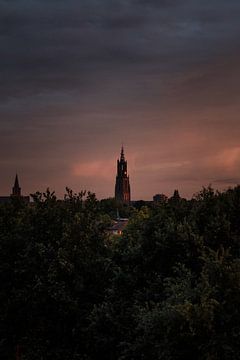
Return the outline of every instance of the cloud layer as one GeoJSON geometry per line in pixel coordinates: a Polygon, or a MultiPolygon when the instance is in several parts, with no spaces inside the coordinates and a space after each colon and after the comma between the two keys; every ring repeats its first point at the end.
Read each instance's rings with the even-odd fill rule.
{"type": "Polygon", "coordinates": [[[13,0],[0,2],[0,44],[1,48],[0,65],[0,166],[2,175],[0,185],[1,194],[8,193],[15,171],[19,173],[25,193],[43,189],[49,185],[61,195],[66,185],[77,191],[86,188],[96,192],[99,197],[112,196],[114,188],[115,164],[122,141],[125,145],[131,179],[133,197],[148,199],[156,192],[170,194],[178,187],[184,196],[190,196],[202,186],[210,183],[221,189],[240,182],[239,143],[239,90],[240,72],[239,67],[240,3],[234,0],[226,1],[165,0],[161,1],[127,0],[119,1],[101,0],[61,1],[13,0]]]}

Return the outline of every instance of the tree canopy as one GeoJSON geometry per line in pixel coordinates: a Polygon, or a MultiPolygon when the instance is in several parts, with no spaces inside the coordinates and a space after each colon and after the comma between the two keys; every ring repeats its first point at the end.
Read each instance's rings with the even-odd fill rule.
{"type": "Polygon", "coordinates": [[[0,205],[0,351],[1,359],[42,360],[48,359],[123,360],[147,359],[174,360],[190,359],[203,360],[239,360],[240,345],[240,187],[217,193],[210,187],[202,190],[191,200],[181,199],[177,191],[170,199],[155,206],[121,207],[112,200],[98,201],[94,194],[82,192],[75,195],[69,188],[63,201],[58,200],[53,192],[32,194],[33,202],[29,205],[16,198],[9,203],[0,205]],[[122,236],[110,241],[109,227],[117,209],[130,219],[122,236]]]}

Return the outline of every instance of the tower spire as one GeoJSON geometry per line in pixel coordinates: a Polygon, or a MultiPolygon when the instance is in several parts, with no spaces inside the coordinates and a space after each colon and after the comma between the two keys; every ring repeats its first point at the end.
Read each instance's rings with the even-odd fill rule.
{"type": "Polygon", "coordinates": [[[21,189],[19,185],[18,174],[16,174],[14,185],[12,189],[12,196],[19,196],[20,198],[21,194],[21,189]]]}
{"type": "Polygon", "coordinates": [[[19,185],[18,174],[16,174],[14,186],[15,188],[19,188],[19,185]]]}
{"type": "Polygon", "coordinates": [[[127,170],[127,161],[125,160],[124,149],[122,144],[120,159],[117,160],[117,172],[115,188],[115,199],[119,202],[127,204],[131,203],[130,202],[130,187],[129,178],[127,170]]]}
{"type": "Polygon", "coordinates": [[[122,143],[121,152],[121,158],[120,156],[121,161],[125,161],[124,148],[122,143]]]}

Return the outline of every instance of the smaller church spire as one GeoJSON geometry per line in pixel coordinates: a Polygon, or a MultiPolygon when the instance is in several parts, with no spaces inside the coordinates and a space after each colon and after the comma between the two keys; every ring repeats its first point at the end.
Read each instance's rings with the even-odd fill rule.
{"type": "Polygon", "coordinates": [[[21,189],[19,185],[18,175],[16,174],[14,185],[14,187],[12,189],[12,196],[21,196],[21,189]]]}
{"type": "Polygon", "coordinates": [[[19,186],[18,175],[16,174],[14,186],[14,188],[19,188],[19,186]]]}

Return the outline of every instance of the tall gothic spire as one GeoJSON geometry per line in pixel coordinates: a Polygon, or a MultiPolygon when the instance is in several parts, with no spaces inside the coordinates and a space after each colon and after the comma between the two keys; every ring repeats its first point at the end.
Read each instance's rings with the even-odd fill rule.
{"type": "Polygon", "coordinates": [[[16,174],[14,185],[12,189],[12,196],[19,196],[20,198],[21,194],[21,189],[19,185],[18,175],[16,174]]]}
{"type": "Polygon", "coordinates": [[[115,199],[119,202],[129,204],[130,202],[130,188],[129,177],[127,171],[127,162],[125,159],[124,150],[123,145],[121,149],[120,159],[117,160],[117,172],[115,188],[115,199]]]}

